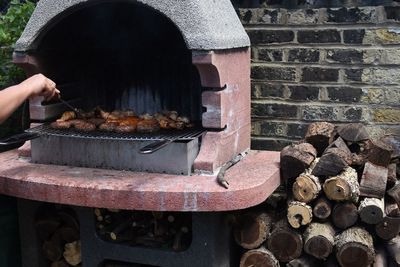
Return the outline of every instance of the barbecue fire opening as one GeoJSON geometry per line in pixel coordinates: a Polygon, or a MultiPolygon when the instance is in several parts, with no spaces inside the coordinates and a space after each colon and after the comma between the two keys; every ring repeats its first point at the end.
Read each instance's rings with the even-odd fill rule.
{"type": "Polygon", "coordinates": [[[165,110],[175,110],[195,121],[201,121],[201,93],[202,89],[199,75],[196,68],[192,63],[192,55],[178,29],[170,20],[160,13],[141,4],[119,1],[98,3],[94,5],[81,5],[72,10],[68,16],[59,15],[51,25],[38,39],[37,49],[34,53],[45,73],[61,85],[70,85],[62,91],[73,90],[79,87],[77,96],[65,93],[69,98],[76,97],[82,98],[84,109],[91,109],[99,105],[107,110],[122,109],[132,109],[137,113],[153,113],[165,110]]]}

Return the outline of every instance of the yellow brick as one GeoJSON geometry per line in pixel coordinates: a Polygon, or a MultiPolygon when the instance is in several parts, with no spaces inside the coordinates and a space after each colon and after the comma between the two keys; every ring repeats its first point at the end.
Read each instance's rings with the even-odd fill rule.
{"type": "Polygon", "coordinates": [[[398,31],[393,31],[389,29],[378,29],[377,31],[376,29],[376,34],[380,41],[381,39],[382,43],[400,43],[400,35],[398,31]]]}
{"type": "Polygon", "coordinates": [[[374,121],[379,122],[396,123],[400,122],[400,109],[396,109],[392,108],[393,109],[377,109],[373,111],[373,113],[374,121]]]}

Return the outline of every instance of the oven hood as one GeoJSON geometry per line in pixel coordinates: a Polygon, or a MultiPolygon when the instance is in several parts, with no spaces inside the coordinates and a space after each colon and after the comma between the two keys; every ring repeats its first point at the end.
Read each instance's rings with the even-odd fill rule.
{"type": "MultiPolygon", "coordinates": [[[[169,18],[179,29],[186,43],[187,47],[191,50],[217,50],[237,48],[250,46],[250,41],[229,0],[138,0],[119,1],[122,2],[131,2],[145,5],[159,12],[169,18]]],[[[16,43],[14,51],[23,52],[36,49],[38,44],[45,33],[55,24],[66,16],[79,9],[87,6],[104,2],[118,2],[116,1],[92,0],[40,0],[22,35],[16,43]]]]}

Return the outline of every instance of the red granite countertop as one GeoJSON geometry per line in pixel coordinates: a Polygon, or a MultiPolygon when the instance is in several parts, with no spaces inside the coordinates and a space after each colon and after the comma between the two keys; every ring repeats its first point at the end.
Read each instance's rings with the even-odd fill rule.
{"type": "Polygon", "coordinates": [[[230,184],[229,190],[217,185],[216,175],[201,175],[185,176],[151,173],[109,170],[52,165],[34,164],[25,159],[19,159],[17,150],[7,152],[0,153],[0,193],[27,199],[80,206],[121,209],[164,211],[222,211],[242,209],[257,205],[265,200],[280,185],[279,162],[279,152],[259,151],[252,151],[241,161],[226,172],[226,179],[230,184]]]}

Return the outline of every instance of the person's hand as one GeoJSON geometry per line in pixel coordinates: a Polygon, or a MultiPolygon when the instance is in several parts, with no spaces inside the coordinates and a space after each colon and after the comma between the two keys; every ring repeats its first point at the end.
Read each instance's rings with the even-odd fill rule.
{"type": "Polygon", "coordinates": [[[45,100],[49,100],[55,96],[56,94],[60,94],[60,92],[56,87],[56,83],[41,74],[37,74],[22,82],[21,85],[29,91],[29,97],[40,96],[44,96],[45,100]]]}

